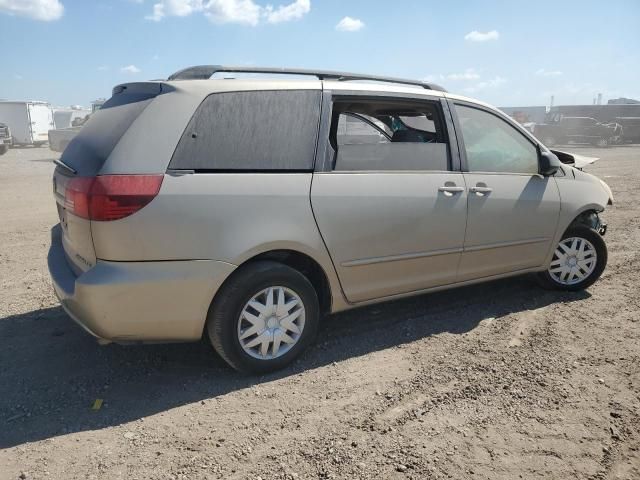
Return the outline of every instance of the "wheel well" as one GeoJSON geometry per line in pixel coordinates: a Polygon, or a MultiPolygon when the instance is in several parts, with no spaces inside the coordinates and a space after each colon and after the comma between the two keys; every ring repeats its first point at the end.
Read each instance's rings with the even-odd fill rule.
{"type": "Polygon", "coordinates": [[[595,230],[598,230],[601,224],[598,214],[597,210],[587,210],[578,215],[571,223],[567,228],[581,225],[586,226],[595,230]]]}
{"type": "Polygon", "coordinates": [[[300,272],[310,281],[317,293],[320,306],[321,313],[328,313],[331,309],[332,296],[329,282],[323,268],[312,258],[307,255],[297,251],[291,250],[274,250],[259,254],[245,261],[241,266],[251,262],[263,260],[269,260],[278,262],[288,266],[300,272]]]}

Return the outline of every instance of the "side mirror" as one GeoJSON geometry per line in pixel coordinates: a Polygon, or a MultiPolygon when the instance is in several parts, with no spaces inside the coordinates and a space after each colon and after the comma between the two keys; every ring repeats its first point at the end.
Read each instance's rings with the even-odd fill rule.
{"type": "Polygon", "coordinates": [[[539,155],[539,173],[544,176],[552,176],[560,169],[561,163],[557,156],[550,152],[545,151],[541,151],[539,155]]]}

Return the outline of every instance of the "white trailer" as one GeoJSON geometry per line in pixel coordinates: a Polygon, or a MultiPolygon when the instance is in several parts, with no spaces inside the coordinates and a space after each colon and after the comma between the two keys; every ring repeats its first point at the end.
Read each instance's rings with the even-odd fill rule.
{"type": "Polygon", "coordinates": [[[14,145],[40,145],[48,142],[48,131],[54,127],[54,122],[53,111],[49,103],[37,101],[0,101],[0,122],[8,125],[11,131],[14,145]]]}

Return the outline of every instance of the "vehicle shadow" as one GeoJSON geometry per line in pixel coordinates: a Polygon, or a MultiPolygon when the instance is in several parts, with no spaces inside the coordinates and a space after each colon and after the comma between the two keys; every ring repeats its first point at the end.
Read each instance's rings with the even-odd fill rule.
{"type": "Polygon", "coordinates": [[[462,334],[471,331],[486,317],[498,319],[514,312],[540,308],[551,303],[579,301],[589,297],[588,292],[568,293],[542,291],[529,278],[523,277],[484,284],[370,306],[325,317],[316,344],[288,369],[261,377],[244,376],[228,368],[205,341],[187,344],[126,346],[112,345],[101,347],[68,317],[60,307],[52,307],[0,319],[0,338],[4,339],[0,353],[0,449],[70,433],[99,429],[132,421],[183,405],[207,399],[361,355],[444,333],[462,334]],[[98,412],[90,409],[95,399],[104,399],[104,404],[98,412]]]}

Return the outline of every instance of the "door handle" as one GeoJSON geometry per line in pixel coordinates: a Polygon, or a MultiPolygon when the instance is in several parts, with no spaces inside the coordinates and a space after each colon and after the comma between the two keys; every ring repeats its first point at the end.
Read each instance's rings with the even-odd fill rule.
{"type": "Polygon", "coordinates": [[[492,192],[492,188],[488,187],[484,187],[476,186],[477,187],[472,187],[469,189],[470,193],[474,193],[479,196],[483,196],[487,194],[492,192]]]}
{"type": "Polygon", "coordinates": [[[452,196],[456,193],[459,193],[464,191],[464,187],[452,186],[442,186],[438,188],[438,192],[442,192],[447,196],[452,196]]]}

